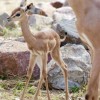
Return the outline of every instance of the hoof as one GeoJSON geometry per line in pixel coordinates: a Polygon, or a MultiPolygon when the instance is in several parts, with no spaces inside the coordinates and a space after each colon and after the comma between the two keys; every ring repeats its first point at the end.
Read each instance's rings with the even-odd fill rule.
{"type": "Polygon", "coordinates": [[[85,96],[85,100],[89,100],[89,95],[87,93],[85,96]]]}
{"type": "Polygon", "coordinates": [[[88,94],[86,94],[85,96],[85,100],[99,100],[97,99],[98,97],[91,96],[88,94]]]}

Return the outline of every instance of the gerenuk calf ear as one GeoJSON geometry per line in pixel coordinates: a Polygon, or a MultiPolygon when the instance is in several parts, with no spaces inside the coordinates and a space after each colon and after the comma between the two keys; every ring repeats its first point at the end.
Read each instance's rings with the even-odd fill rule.
{"type": "Polygon", "coordinates": [[[25,8],[25,11],[28,15],[35,14],[35,5],[34,7],[33,3],[28,4],[25,8]]]}
{"type": "Polygon", "coordinates": [[[27,2],[27,0],[22,0],[20,4],[20,7],[22,7],[26,6],[27,2]]]}
{"type": "Polygon", "coordinates": [[[30,10],[34,8],[34,7],[33,3],[30,3],[30,4],[26,6],[26,10],[30,10]]]}
{"type": "Polygon", "coordinates": [[[45,13],[46,12],[41,9],[34,6],[36,5],[33,5],[33,3],[30,3],[30,4],[26,6],[25,10],[27,13],[27,14],[31,15],[32,14],[36,14],[46,16],[48,15],[45,13]]]}

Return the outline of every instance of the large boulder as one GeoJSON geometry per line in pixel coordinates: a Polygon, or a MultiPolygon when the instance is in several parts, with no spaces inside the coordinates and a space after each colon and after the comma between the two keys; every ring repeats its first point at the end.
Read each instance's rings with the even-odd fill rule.
{"type": "Polygon", "coordinates": [[[78,44],[82,43],[83,44],[80,38],[75,24],[75,20],[76,18],[74,13],[71,7],[64,7],[57,9],[53,15],[53,19],[54,21],[52,25],[52,27],[56,32],[57,30],[57,32],[60,36],[62,39],[65,35],[66,37],[65,41],[62,42],[61,45],[62,46],[66,44],[67,43],[78,44]]]}
{"type": "Polygon", "coordinates": [[[60,21],[59,21],[55,24],[53,24],[53,29],[57,31],[58,34],[62,37],[66,36],[66,38],[64,42],[62,42],[62,45],[66,43],[78,44],[82,44],[82,42],[80,38],[75,24],[75,20],[70,20],[64,19],[60,21]]]}
{"type": "MultiPolygon", "coordinates": [[[[5,77],[9,78],[10,77],[15,77],[15,76],[19,77],[23,77],[25,76],[27,72],[27,68],[29,64],[30,53],[26,43],[23,37],[20,37],[16,39],[17,38],[13,38],[5,40],[4,38],[0,37],[0,77],[5,77]]],[[[38,79],[40,75],[40,70],[38,64],[36,64],[33,72],[32,76],[34,79],[38,79]]],[[[51,57],[49,54],[48,57],[48,63],[51,59],[51,57]]]]}
{"type": "MultiPolygon", "coordinates": [[[[27,47],[27,44],[24,42],[20,42],[15,40],[15,41],[11,39],[7,40],[5,40],[2,38],[0,38],[0,76],[7,77],[12,77],[17,76],[22,77],[26,75],[26,71],[28,70],[26,70],[28,66],[29,62],[30,53],[27,47]]],[[[33,75],[34,78],[38,78],[39,76],[39,68],[37,66],[36,64],[33,75]]]]}
{"type": "Polygon", "coordinates": [[[63,36],[67,36],[66,41],[67,42],[68,42],[72,43],[72,40],[72,39],[75,40],[75,41],[73,41],[74,43],[77,39],[78,40],[79,39],[79,35],[76,33],[78,33],[76,28],[75,21],[75,15],[71,7],[64,7],[57,9],[53,15],[53,19],[54,21],[52,25],[52,28],[57,31],[59,35],[63,37],[63,36]]]}
{"type": "MultiPolygon", "coordinates": [[[[77,86],[75,87],[78,87],[82,85],[82,84],[87,82],[88,76],[88,74],[91,68],[91,59],[89,54],[82,45],[68,44],[67,45],[61,48],[61,51],[62,57],[65,62],[68,66],[68,70],[69,82],[69,88],[77,86]]],[[[64,78],[61,70],[59,66],[58,68],[58,66],[52,59],[51,61],[48,65],[48,78],[49,82],[52,86],[53,88],[60,89],[65,89],[65,87],[64,78]]]]}
{"type": "Polygon", "coordinates": [[[65,35],[66,37],[65,41],[62,42],[61,45],[62,46],[66,44],[67,43],[78,44],[82,44],[88,51],[88,47],[84,44],[80,38],[77,28],[75,22],[76,24],[76,17],[71,7],[64,7],[57,9],[53,15],[53,21],[54,19],[52,26],[52,27],[56,32],[57,30],[57,32],[61,38],[64,38],[65,35]]]}
{"type": "Polygon", "coordinates": [[[56,32],[57,30],[57,32],[60,36],[62,39],[65,35],[66,37],[65,41],[61,43],[61,45],[65,45],[67,43],[71,43],[80,44],[81,42],[81,40],[78,34],[78,32],[75,24],[75,20],[76,18],[74,13],[71,7],[64,7],[57,9],[53,15],[53,19],[54,21],[52,25],[52,27],[56,32]]]}

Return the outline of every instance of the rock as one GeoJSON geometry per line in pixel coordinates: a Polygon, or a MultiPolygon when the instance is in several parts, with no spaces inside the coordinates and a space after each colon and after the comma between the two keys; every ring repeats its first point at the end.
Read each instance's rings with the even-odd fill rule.
{"type": "Polygon", "coordinates": [[[15,28],[17,26],[13,23],[15,22],[8,23],[7,18],[10,16],[6,13],[4,13],[0,15],[0,24],[2,27],[15,28]]]}
{"type": "Polygon", "coordinates": [[[66,36],[66,38],[64,42],[62,42],[62,44],[67,43],[78,44],[82,44],[81,40],[78,33],[75,23],[75,20],[68,20],[64,19],[55,24],[53,24],[53,29],[57,31],[60,36],[62,37],[66,36]]]}
{"type": "Polygon", "coordinates": [[[29,22],[29,23],[32,28],[32,30],[38,30],[39,31],[44,28],[51,27],[52,23],[53,23],[53,19],[49,17],[42,16],[38,15],[32,15],[31,17],[30,15],[29,22]]]}
{"type": "MultiPolygon", "coordinates": [[[[69,82],[69,88],[76,86],[78,86],[78,87],[82,85],[82,84],[87,82],[88,76],[88,74],[91,68],[91,59],[89,54],[82,45],[70,44],[69,44],[65,45],[65,46],[61,48],[61,51],[62,57],[65,62],[68,66],[68,70],[69,82]]],[[[62,72],[60,68],[60,66],[59,68],[57,64],[55,64],[55,63],[52,59],[48,65],[48,79],[50,84],[52,84],[52,87],[58,89],[65,89],[64,80],[62,72]]]]}
{"type": "Polygon", "coordinates": [[[54,21],[52,25],[52,27],[56,32],[57,30],[57,32],[60,36],[62,39],[65,35],[66,37],[65,41],[62,42],[61,45],[62,46],[66,44],[67,43],[78,44],[82,44],[88,51],[88,48],[86,44],[84,44],[80,38],[78,31],[76,27],[75,21],[76,23],[76,18],[74,12],[73,13],[72,8],[68,7],[63,7],[58,9],[57,9],[53,16],[54,21]]]}
{"type": "Polygon", "coordinates": [[[3,28],[0,24],[0,31],[3,31],[3,28]]]}
{"type": "Polygon", "coordinates": [[[0,36],[3,36],[4,35],[3,30],[3,28],[0,24],[0,36]]]}
{"type": "MultiPolygon", "coordinates": [[[[27,45],[25,41],[22,40],[24,40],[23,37],[21,37],[17,39],[13,38],[5,40],[3,37],[0,37],[0,76],[7,77],[7,78],[16,76],[21,77],[25,76],[27,71],[27,68],[29,64],[29,61],[30,53],[28,49],[27,45]]],[[[34,69],[32,77],[35,79],[38,79],[40,75],[40,70],[37,64],[36,64],[34,69]]],[[[50,55],[49,54],[48,57],[48,63],[51,59],[50,55]]]]}
{"type": "Polygon", "coordinates": [[[50,3],[43,2],[41,2],[36,5],[36,6],[44,11],[46,14],[47,15],[50,17],[52,17],[53,13],[56,11],[56,7],[55,9],[50,3]]]}
{"type": "Polygon", "coordinates": [[[1,35],[0,38],[0,45],[3,43],[4,39],[1,35]]]}
{"type": "Polygon", "coordinates": [[[67,43],[71,43],[80,44],[81,42],[80,38],[79,37],[75,23],[75,18],[76,18],[74,13],[71,7],[64,7],[57,9],[53,16],[54,21],[52,27],[56,32],[57,30],[57,32],[61,37],[62,39],[65,35],[66,36],[66,40],[65,41],[61,43],[61,45],[65,45],[67,43]]]}
{"type": "Polygon", "coordinates": [[[53,16],[53,20],[54,18],[55,23],[64,19],[70,20],[75,19],[75,15],[71,7],[63,7],[58,9],[54,12],[53,16]]]}
{"type": "Polygon", "coordinates": [[[72,8],[68,6],[69,7],[62,7],[56,10],[56,12],[63,14],[71,15],[71,16],[75,18],[75,15],[72,8]]]}
{"type": "Polygon", "coordinates": [[[51,5],[56,8],[60,8],[64,6],[63,5],[67,5],[69,4],[65,1],[67,0],[55,0],[51,2],[51,5]],[[65,4],[65,3],[66,3],[67,4],[65,4]]]}
{"type": "Polygon", "coordinates": [[[58,32],[60,36],[64,36],[68,34],[73,34],[71,35],[76,34],[79,39],[79,36],[77,35],[77,31],[75,23],[75,15],[71,7],[63,7],[58,9],[57,9],[53,15],[53,19],[54,21],[52,27],[52,28],[58,32]],[[66,28],[67,25],[67,30],[66,28]]]}
{"type": "Polygon", "coordinates": [[[65,2],[65,0],[55,0],[51,2],[51,5],[56,8],[58,8],[62,7],[65,2]]]}
{"type": "Polygon", "coordinates": [[[20,4],[20,7],[22,7],[26,6],[27,0],[22,0],[20,4]]]}
{"type": "MultiPolygon", "coordinates": [[[[52,80],[52,88],[57,89],[61,89],[65,90],[65,82],[63,76],[63,75],[59,77],[57,79],[57,76],[54,80],[53,82],[52,80]]],[[[69,85],[69,89],[71,89],[73,87],[80,87],[80,86],[77,82],[71,81],[69,79],[68,83],[69,85]]]]}
{"type": "Polygon", "coordinates": [[[25,40],[23,36],[16,38],[13,40],[21,42],[25,42],[25,40]]]}
{"type": "Polygon", "coordinates": [[[63,6],[68,6],[69,4],[68,5],[68,0],[65,0],[65,2],[63,6]]]}
{"type": "MultiPolygon", "coordinates": [[[[26,70],[29,63],[29,58],[30,54],[28,48],[27,49],[27,44],[24,42],[15,41],[9,40],[3,40],[1,37],[0,40],[0,76],[6,77],[9,78],[7,77],[12,77],[17,76],[22,77],[26,75],[26,70]]],[[[34,78],[38,78],[39,76],[39,69],[36,65],[34,71],[33,76],[34,78]]]]}

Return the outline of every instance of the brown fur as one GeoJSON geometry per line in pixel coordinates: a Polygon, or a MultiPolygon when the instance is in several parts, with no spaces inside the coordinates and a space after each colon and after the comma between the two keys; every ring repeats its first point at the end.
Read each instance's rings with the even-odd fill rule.
{"type": "Polygon", "coordinates": [[[77,18],[77,22],[76,23],[80,36],[80,37],[86,45],[88,45],[89,48],[91,52],[92,62],[92,67],[93,65],[91,72],[91,76],[89,80],[88,87],[87,91],[86,100],[98,100],[98,92],[99,82],[100,66],[100,1],[98,0],[68,0],[68,1],[70,5],[73,9],[75,13],[77,18]]]}
{"type": "Polygon", "coordinates": [[[16,9],[12,12],[11,16],[12,16],[16,13],[14,12],[20,11],[20,7],[16,9]]]}

